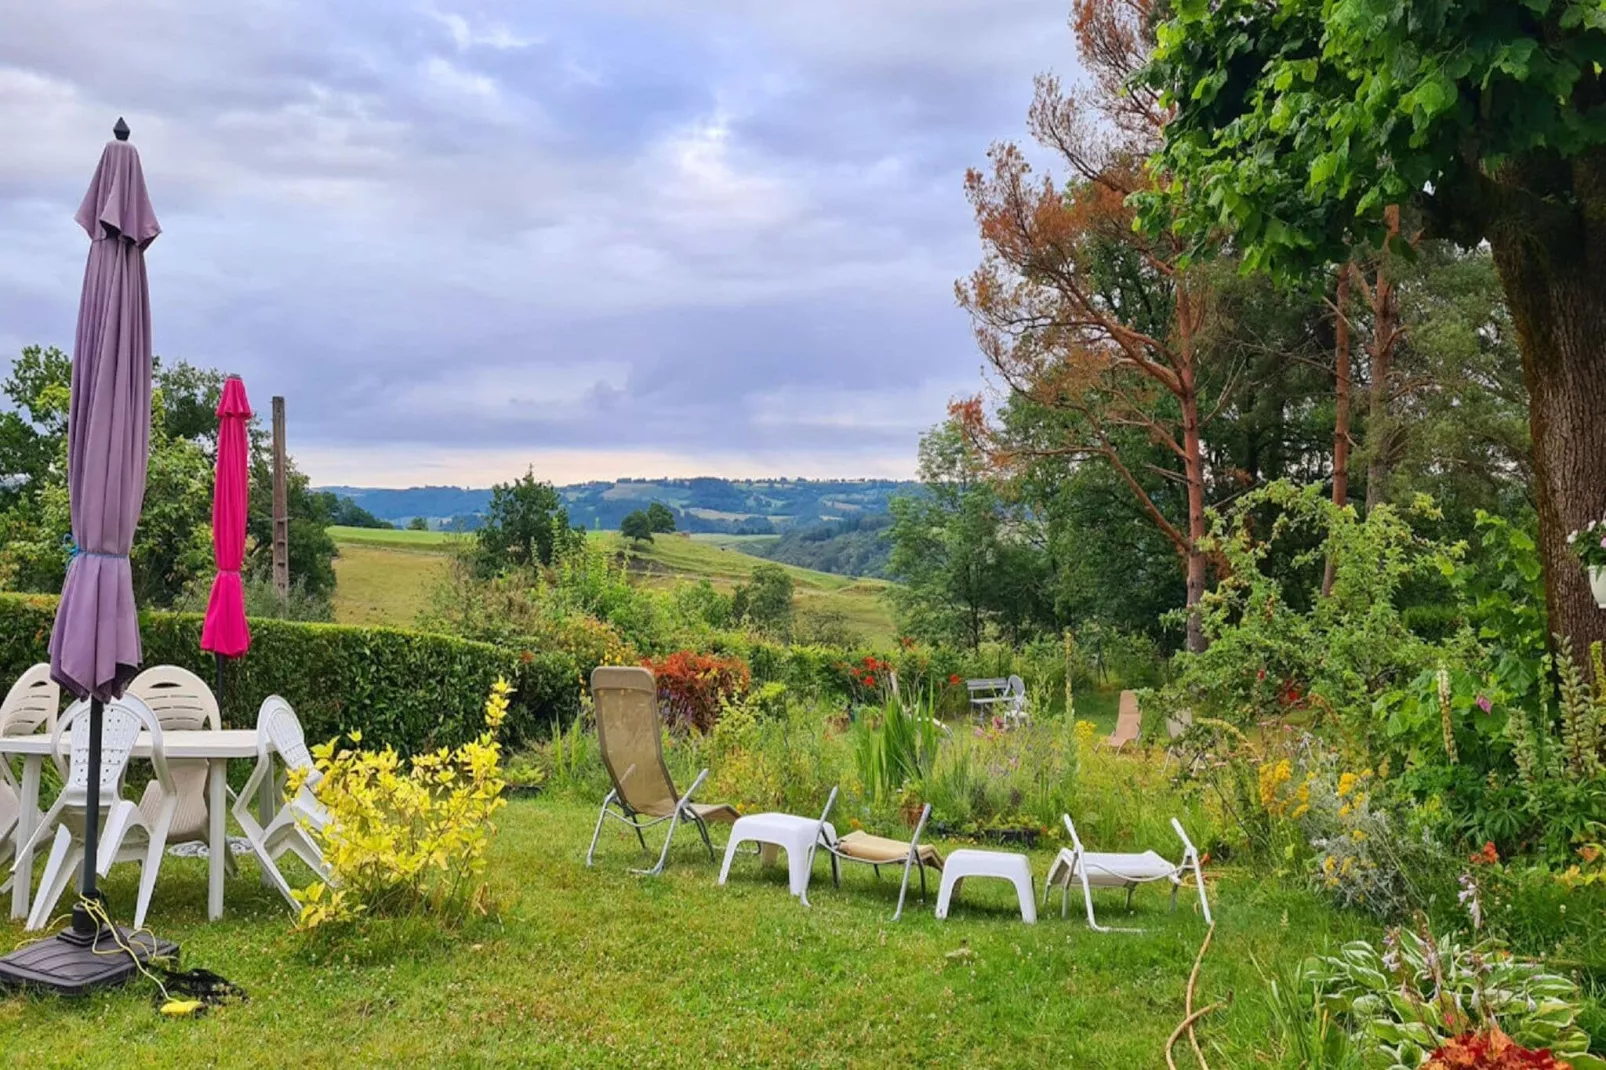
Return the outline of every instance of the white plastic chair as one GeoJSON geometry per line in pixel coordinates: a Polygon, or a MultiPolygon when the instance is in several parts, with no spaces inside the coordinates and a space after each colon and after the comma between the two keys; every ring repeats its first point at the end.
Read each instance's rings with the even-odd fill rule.
{"type": "Polygon", "coordinates": [[[287,701],[276,695],[266,698],[258,714],[258,764],[234,803],[233,813],[266,874],[292,907],[296,906],[289,885],[277,867],[277,860],[289,850],[324,880],[328,880],[327,867],[309,829],[322,829],[328,822],[328,812],[312,789],[320,777],[306,744],[301,724],[287,701]],[[283,779],[275,774],[275,754],[287,771],[307,770],[307,779],[292,798],[285,800],[282,789],[283,779]],[[265,784],[272,784],[277,812],[262,826],[252,808],[265,784]]]}
{"type": "MultiPolygon", "coordinates": [[[[142,868],[134,925],[142,927],[177,802],[163,750],[161,723],[141,700],[127,696],[105,704],[102,714],[102,751],[99,771],[100,810],[107,812],[95,862],[97,873],[104,876],[117,861],[138,861],[142,868]],[[151,734],[151,762],[166,795],[151,814],[120,796],[120,786],[141,729],[151,734]]],[[[90,703],[76,702],[60,720],[52,734],[52,753],[59,752],[61,736],[71,726],[70,762],[63,772],[63,789],[26,847],[37,846],[52,829],[56,836],[26,928],[32,930],[44,928],[56,904],[84,863],[84,833],[91,816],[88,811],[90,703]]]]}
{"type": "MultiPolygon", "coordinates": [[[[0,736],[14,737],[54,731],[60,702],[60,688],[51,678],[49,664],[37,664],[28,669],[13,685],[0,703],[0,736]]],[[[23,809],[22,791],[7,760],[0,756],[0,866],[9,863],[17,852],[15,838],[23,809]]],[[[0,893],[8,892],[14,879],[8,876],[0,885],[0,893]]]]}
{"type": "MultiPolygon", "coordinates": [[[[176,666],[165,665],[150,668],[139,674],[127,688],[127,693],[141,700],[156,716],[165,731],[220,730],[221,720],[217,699],[203,680],[192,672],[176,666]]],[[[207,786],[209,764],[206,760],[174,760],[169,765],[177,806],[169,833],[169,844],[209,841],[207,786]]],[[[139,805],[145,812],[153,814],[161,804],[160,793],[164,790],[157,781],[151,781],[146,788],[139,805]]],[[[232,874],[233,862],[231,854],[225,862],[232,874]]]]}
{"type": "Polygon", "coordinates": [[[1127,903],[1129,909],[1133,892],[1138,884],[1168,880],[1172,886],[1171,902],[1174,910],[1182,875],[1191,868],[1197,887],[1204,919],[1210,925],[1212,920],[1198,853],[1179,821],[1173,817],[1171,825],[1184,844],[1183,859],[1174,865],[1152,850],[1139,853],[1098,853],[1086,851],[1069,816],[1065,813],[1063,820],[1072,840],[1073,848],[1061,850],[1050,869],[1043,896],[1045,907],[1050,887],[1059,884],[1062,891],[1062,917],[1066,915],[1071,881],[1079,880],[1083,889],[1088,923],[1096,931],[1138,932],[1142,930],[1103,927],[1096,922],[1090,887],[1123,888],[1128,892],[1127,903]]]}

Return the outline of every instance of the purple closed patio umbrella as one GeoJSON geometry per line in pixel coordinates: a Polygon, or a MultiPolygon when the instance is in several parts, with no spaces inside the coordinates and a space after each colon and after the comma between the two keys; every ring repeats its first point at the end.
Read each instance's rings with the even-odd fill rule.
{"type": "Polygon", "coordinates": [[[75,219],[91,237],[74,347],[68,431],[68,473],[73,539],[78,550],[68,568],[50,644],[52,676],[74,695],[104,700],[120,697],[142,659],[129,556],[144,494],[149,450],[152,352],[149,302],[144,251],[161,231],[148,196],[137,150],[125,141],[127,129],[119,119],[119,139],[108,143],[75,219]]]}
{"type": "Polygon", "coordinates": [[[73,694],[90,700],[82,902],[74,908],[71,930],[22,948],[0,960],[0,982],[40,985],[71,993],[124,980],[138,967],[138,959],[176,952],[176,947],[147,933],[113,935],[99,923],[95,883],[98,832],[103,703],[120,697],[142,659],[129,556],[144,494],[149,453],[152,345],[144,251],[161,231],[147,194],[138,152],[127,142],[128,126],[119,118],[75,219],[91,238],[74,347],[68,430],[68,471],[72,529],[76,550],[68,569],[50,642],[52,676],[73,694]]]}

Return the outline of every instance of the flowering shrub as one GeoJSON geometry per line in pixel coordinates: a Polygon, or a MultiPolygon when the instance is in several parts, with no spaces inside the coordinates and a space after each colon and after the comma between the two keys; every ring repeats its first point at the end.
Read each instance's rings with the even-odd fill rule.
{"type": "Polygon", "coordinates": [[[1539,964],[1514,958],[1493,940],[1462,948],[1451,940],[1397,928],[1388,932],[1382,954],[1361,940],[1345,944],[1338,955],[1314,958],[1303,966],[1303,984],[1315,987],[1328,1010],[1338,1015],[1369,1059],[1367,1065],[1398,1067],[1506,1067],[1547,1066],[1564,1064],[1511,1062],[1427,1062],[1447,1051],[1457,1059],[1471,1053],[1490,1053],[1497,1029],[1512,1046],[1502,1049],[1514,1059],[1525,1049],[1545,1049],[1569,1060],[1574,1070],[1602,1070],[1606,1062],[1588,1054],[1589,1035],[1577,1025],[1579,988],[1566,977],[1546,972],[1539,964]],[[1473,1045],[1467,1034],[1482,1035],[1487,1042],[1473,1045]]]}
{"type": "Polygon", "coordinates": [[[705,733],[711,730],[717,721],[724,703],[746,694],[751,682],[751,675],[747,664],[738,658],[698,653],[694,651],[681,651],[659,659],[648,659],[643,662],[656,676],[660,703],[671,727],[680,731],[694,730],[705,733]]]}
{"type": "Polygon", "coordinates": [[[1588,567],[1606,567],[1606,517],[1590,522],[1580,529],[1567,535],[1567,542],[1573,552],[1588,567]]]}
{"type": "MultiPolygon", "coordinates": [[[[389,747],[377,752],[359,750],[361,731],[347,733],[352,748],[338,748],[338,739],[312,748],[316,767],[322,775],[312,789],[330,815],[323,829],[313,831],[331,875],[328,883],[317,882],[292,894],[300,905],[299,929],[314,930],[376,916],[431,915],[447,925],[458,925],[472,913],[489,909],[485,856],[496,828],[491,819],[505,803],[498,732],[506,717],[512,688],[499,678],[485,703],[485,732],[455,750],[444,748],[415,756],[406,771],[396,751],[389,747]]],[[[308,774],[292,772],[286,791],[299,792],[308,774]]]]}

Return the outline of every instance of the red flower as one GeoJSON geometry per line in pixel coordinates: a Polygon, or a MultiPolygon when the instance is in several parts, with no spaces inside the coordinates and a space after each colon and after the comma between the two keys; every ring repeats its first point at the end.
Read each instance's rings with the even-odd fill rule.
{"type": "Polygon", "coordinates": [[[953,686],[957,686],[963,682],[963,678],[957,674],[951,674],[948,679],[949,684],[953,686]]]}
{"type": "Polygon", "coordinates": [[[1264,681],[1267,675],[1265,668],[1260,668],[1257,673],[1257,681],[1264,681]]]}
{"type": "Polygon", "coordinates": [[[1490,865],[1497,864],[1500,859],[1495,845],[1490,841],[1485,843],[1482,849],[1470,856],[1470,861],[1475,864],[1490,865]]]}

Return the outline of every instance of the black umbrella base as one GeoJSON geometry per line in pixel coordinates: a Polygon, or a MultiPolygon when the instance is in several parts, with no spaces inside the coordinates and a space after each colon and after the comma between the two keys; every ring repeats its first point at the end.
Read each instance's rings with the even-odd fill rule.
{"type": "Polygon", "coordinates": [[[119,940],[109,929],[103,927],[92,933],[81,933],[71,929],[25,946],[0,959],[0,985],[45,990],[68,996],[85,995],[95,990],[124,984],[153,958],[175,957],[179,950],[178,945],[155,937],[151,934],[118,927],[119,940]]]}

